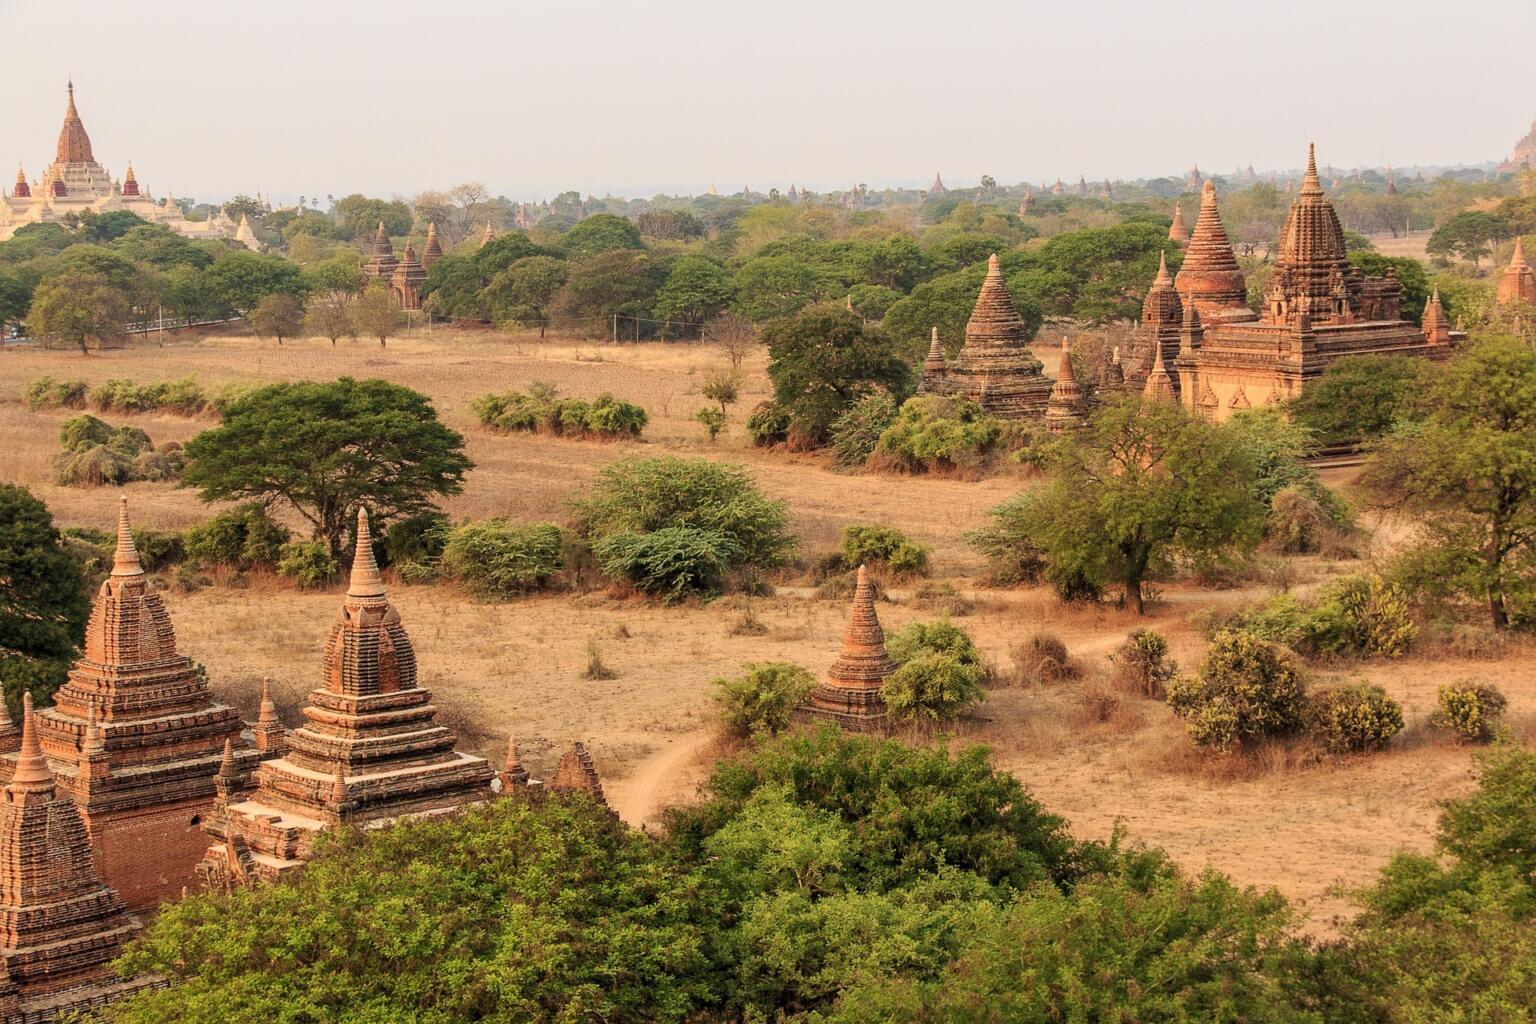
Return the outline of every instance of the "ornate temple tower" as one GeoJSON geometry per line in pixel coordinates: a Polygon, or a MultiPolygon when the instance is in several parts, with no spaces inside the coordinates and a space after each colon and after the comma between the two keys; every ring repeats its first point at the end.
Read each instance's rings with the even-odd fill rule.
{"type": "Polygon", "coordinates": [[[419,310],[421,306],[420,289],[427,279],[427,272],[418,260],[413,248],[407,243],[403,257],[397,265],[390,279],[391,289],[404,310],[419,310]]]}
{"type": "Polygon", "coordinates": [[[1452,327],[1438,294],[1437,286],[1426,304],[1421,320],[1421,326],[1429,345],[1447,346],[1452,343],[1452,327]]]}
{"type": "Polygon", "coordinates": [[[1518,234],[1515,239],[1514,250],[1509,264],[1501,274],[1497,284],[1497,298],[1499,303],[1506,305],[1520,303],[1536,305],[1536,273],[1525,257],[1522,239],[1518,234]]]}
{"type": "Polygon", "coordinates": [[[1044,417],[1047,428],[1053,432],[1062,432],[1082,425],[1087,411],[1087,396],[1076,381],[1071,361],[1068,341],[1064,338],[1062,342],[1060,362],[1057,376],[1052,387],[1044,417]]]}
{"type": "Polygon", "coordinates": [[[378,225],[374,238],[370,257],[361,270],[364,286],[374,280],[382,280],[386,285],[390,285],[398,262],[394,254],[392,244],[382,219],[378,225]]]}
{"type": "Polygon", "coordinates": [[[65,197],[87,198],[106,197],[114,194],[111,177],[103,166],[95,160],[90,140],[76,107],[73,86],[70,81],[67,91],[67,108],[57,141],[55,160],[45,172],[41,181],[44,194],[60,198],[65,197]]]}
{"type": "Polygon", "coordinates": [[[975,400],[988,412],[1006,420],[1042,415],[1052,386],[1043,373],[1042,363],[1028,350],[1027,331],[1003,279],[997,255],[993,254],[965,333],[965,341],[955,361],[945,371],[943,393],[975,400]]]}
{"type": "Polygon", "coordinates": [[[1153,365],[1143,387],[1143,396],[1147,401],[1175,403],[1178,398],[1172,379],[1166,368],[1162,350],[1159,348],[1154,351],[1154,360],[1153,365]]]}
{"type": "Polygon", "coordinates": [[[1182,216],[1182,203],[1176,202],[1168,237],[1182,248],[1189,242],[1189,233],[1182,216]]]}
{"type": "Polygon", "coordinates": [[[1357,319],[1361,274],[1349,264],[1341,224],[1320,183],[1315,160],[1315,147],[1309,144],[1307,167],[1300,190],[1289,211],[1279,241],[1270,285],[1266,290],[1266,318],[1274,322],[1290,322],[1304,310],[1315,325],[1352,323],[1357,319]]]}
{"type": "Polygon", "coordinates": [[[1179,272],[1173,283],[1183,302],[1193,302],[1203,319],[1209,322],[1229,320],[1253,320],[1255,316],[1246,301],[1246,282],[1238,266],[1233,248],[1222,224],[1217,206],[1214,183],[1207,179],[1202,189],[1200,210],[1179,272]]]}
{"type": "MultiPolygon", "coordinates": [[[[55,696],[54,706],[36,713],[35,732],[61,789],[80,807],[101,876],[135,909],[149,909],[179,894],[189,882],[207,841],[201,832],[202,817],[212,808],[219,755],[226,740],[234,741],[241,764],[254,765],[259,755],[240,738],[243,724],[236,709],[217,702],[189,659],[177,651],[174,630],[159,593],[148,582],[133,544],[125,498],[120,503],[113,570],[98,591],[86,629],[84,652],[55,696]]],[[[0,759],[0,771],[12,776],[20,770],[14,755],[0,759]]]]}
{"type": "Polygon", "coordinates": [[[433,263],[444,254],[438,236],[435,221],[428,225],[427,233],[421,257],[421,266],[424,272],[430,269],[433,263]]]}
{"type": "Polygon", "coordinates": [[[139,928],[118,893],[103,883],[96,871],[86,827],[78,809],[69,798],[60,794],[39,741],[30,694],[24,697],[23,729],[15,770],[0,799],[0,1021],[36,1023],[97,1006],[161,982],[152,976],[121,980],[110,966],[139,928]]]}
{"type": "Polygon", "coordinates": [[[934,179],[927,191],[930,196],[945,194],[948,190],[942,181],[940,174],[937,171],[934,179]]]}
{"type": "Polygon", "coordinates": [[[931,327],[930,347],[923,363],[917,389],[919,395],[942,393],[947,366],[939,338],[937,327],[931,327]]]}
{"type": "Polygon", "coordinates": [[[1144,299],[1140,323],[1133,335],[1135,345],[1126,378],[1133,383],[1139,385],[1145,382],[1160,351],[1166,364],[1171,361],[1179,349],[1179,332],[1183,317],[1184,304],[1166,264],[1166,253],[1160,253],[1159,270],[1152,286],[1144,299]]]}
{"type": "Polygon", "coordinates": [[[869,581],[866,568],[861,565],[858,570],[841,654],[831,668],[826,679],[813,690],[808,704],[799,709],[797,716],[803,720],[831,721],[847,729],[863,732],[882,731],[887,723],[887,712],[881,691],[884,680],[898,667],[886,650],[883,630],[876,613],[873,586],[869,581]]]}
{"type": "Polygon", "coordinates": [[[346,596],[324,647],[323,684],[310,692],[303,725],[287,733],[284,755],[260,762],[250,791],[231,781],[208,820],[206,831],[215,838],[198,869],[205,885],[216,888],[288,877],[301,869],[317,833],[330,826],[382,824],[406,815],[437,813],[492,798],[493,771],[485,759],[455,751],[456,734],[436,722],[430,693],[418,684],[414,649],[378,573],[366,512],[359,512],[355,555],[346,596]]]}
{"type": "Polygon", "coordinates": [[[32,194],[30,186],[25,175],[24,168],[18,164],[18,169],[12,193],[13,198],[23,199],[30,198],[32,194]]]}

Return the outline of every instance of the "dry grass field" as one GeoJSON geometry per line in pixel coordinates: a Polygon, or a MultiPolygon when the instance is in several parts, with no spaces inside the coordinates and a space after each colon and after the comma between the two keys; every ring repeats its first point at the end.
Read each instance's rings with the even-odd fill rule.
{"type": "MultiPolygon", "coordinates": [[[[830,550],[842,525],[889,523],[933,548],[935,576],[950,580],[976,602],[962,622],[1000,671],[1010,670],[1010,648],[1039,630],[1059,635],[1085,671],[1082,679],[1052,686],[1000,688],[958,735],[990,744],[999,760],[1081,835],[1103,837],[1122,821],[1133,839],[1164,847],[1190,869],[1210,864],[1249,884],[1277,887],[1303,905],[1320,931],[1346,905],[1335,887],[1364,883],[1396,849],[1428,849],[1439,800],[1471,787],[1472,754],[1433,737],[1424,726],[1439,684],[1466,677],[1490,681],[1509,694],[1514,732],[1528,742],[1536,732],[1536,651],[1517,645],[1490,661],[1418,654],[1399,662],[1368,662],[1340,672],[1381,684],[1404,705],[1410,726],[1390,751],[1374,757],[1302,763],[1280,751],[1233,766],[1194,756],[1178,724],[1160,702],[1099,698],[1108,653],[1139,623],[1165,632],[1180,663],[1196,664],[1204,644],[1192,621],[1204,608],[1264,596],[1268,590],[1208,591],[1169,585],[1147,621],[1111,608],[1063,608],[1042,590],[988,590],[979,585],[980,562],[960,537],[1029,480],[1005,474],[977,482],[836,473],[821,459],[750,450],[740,427],[748,410],[768,392],[761,359],[748,363],[747,387],[725,436],[712,448],[693,419],[699,378],[725,358],[707,345],[607,344],[440,330],[378,345],[300,341],[281,346],[245,337],[192,338],[93,355],[20,349],[0,351],[0,479],[24,483],[48,503],[61,525],[109,527],[117,491],[54,487],[49,474],[63,412],[26,412],[17,399],[22,384],[35,378],[165,380],[191,375],[203,383],[380,376],[428,392],[445,421],[464,433],[476,468],[446,510],[455,517],[565,518],[567,501],[602,464],[627,455],[677,452],[742,462],[770,495],[786,500],[808,556],[830,550]],[[652,418],[644,442],[608,444],[483,432],[468,405],[479,393],[523,387],[538,379],[580,398],[606,391],[644,406],[652,418]]],[[[513,732],[537,775],[573,737],[589,740],[615,806],[633,823],[651,821],[664,801],[689,796],[715,751],[708,681],[751,660],[790,659],[824,672],[837,653],[844,608],[816,598],[804,581],[786,580],[774,596],[751,602],[766,634],[734,635],[746,605],[735,597],[696,607],[664,608],[599,592],[485,605],[449,586],[392,585],[391,593],[414,640],[425,683],[469,747],[495,757],[513,732]],[[593,645],[618,676],[606,682],[580,677],[593,645]]],[[[267,675],[288,719],[318,678],[320,645],[337,606],[338,593],[304,593],[274,579],[167,594],[184,652],[206,664],[217,691],[253,715],[257,682],[267,675]]],[[[209,514],[193,493],[167,483],[126,487],[139,525],[182,528],[209,514]]],[[[167,416],[107,417],[144,427],[156,442],[188,439],[210,422],[167,416]]],[[[934,614],[911,606],[898,589],[880,610],[888,629],[934,614]]],[[[1337,567],[1304,559],[1293,568],[1302,585],[1337,567]]],[[[1051,370],[1055,346],[1039,346],[1051,370]]]]}

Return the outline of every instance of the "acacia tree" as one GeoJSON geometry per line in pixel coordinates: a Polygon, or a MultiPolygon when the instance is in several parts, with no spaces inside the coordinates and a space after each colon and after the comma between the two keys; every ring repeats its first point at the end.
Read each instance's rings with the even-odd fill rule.
{"type": "Polygon", "coordinates": [[[189,460],[181,483],[198,488],[204,501],[285,502],[312,525],[315,538],[325,540],[333,557],[340,557],[348,526],[358,507],[364,505],[379,524],[431,511],[434,496],[458,493],[471,462],[463,455],[463,436],[441,424],[429,398],[413,390],[382,380],[358,381],[344,377],[332,382],[297,382],[264,386],[237,400],[225,410],[221,425],[194,438],[184,449],[189,460]]]}
{"type": "Polygon", "coordinates": [[[302,328],[304,321],[304,310],[298,299],[292,295],[284,293],[273,293],[263,297],[246,317],[253,331],[260,337],[273,336],[280,346],[285,336],[292,337],[302,328]]]}
{"type": "Polygon", "coordinates": [[[1378,502],[1410,512],[1426,534],[1419,561],[1426,584],[1486,601],[1494,628],[1508,628],[1517,605],[1528,605],[1536,590],[1536,406],[1536,352],[1516,338],[1498,337],[1483,341],[1455,357],[1424,390],[1414,418],[1381,447],[1362,479],[1378,502]]]}
{"type": "Polygon", "coordinates": [[[77,272],[67,272],[45,281],[36,288],[28,315],[29,329],[35,333],[58,336],[70,343],[77,344],[84,355],[89,353],[88,343],[94,340],[99,348],[107,341],[121,336],[129,319],[129,300],[124,292],[110,284],[104,276],[77,272]]]}
{"type": "Polygon", "coordinates": [[[1145,612],[1144,582],[1179,558],[1217,557],[1253,547],[1259,539],[1266,509],[1259,495],[1257,461],[1237,431],[1193,417],[1177,405],[1127,400],[1110,404],[1095,414],[1081,434],[1064,439],[1051,453],[1048,484],[994,510],[995,525],[974,535],[975,544],[997,561],[1028,562],[1027,545],[1045,562],[1047,573],[1063,595],[1093,591],[1108,581],[1122,585],[1125,599],[1140,614],[1145,612]]]}

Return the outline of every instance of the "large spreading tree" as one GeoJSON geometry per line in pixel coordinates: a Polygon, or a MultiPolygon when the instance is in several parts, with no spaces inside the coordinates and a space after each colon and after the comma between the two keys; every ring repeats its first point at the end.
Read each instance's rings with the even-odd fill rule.
{"type": "Polygon", "coordinates": [[[868,326],[853,312],[831,306],[819,306],[769,325],[763,335],[770,357],[768,372],[774,386],[775,402],[789,416],[791,439],[805,446],[825,444],[833,421],[861,399],[877,392],[889,393],[899,401],[908,394],[911,384],[911,370],[880,329],[868,326]]]}
{"type": "Polygon", "coordinates": [[[333,556],[340,557],[350,521],[360,505],[379,523],[428,512],[437,496],[458,493],[471,462],[463,454],[463,437],[440,422],[429,398],[413,390],[382,380],[359,381],[344,377],[332,382],[296,382],[263,386],[229,405],[221,425],[197,436],[186,447],[188,462],[182,484],[199,488],[204,501],[251,501],[288,504],[312,526],[315,538],[325,540],[333,556]]]}
{"type": "Polygon", "coordinates": [[[22,690],[29,690],[39,699],[46,698],[64,681],[70,661],[82,643],[89,607],[79,563],[65,551],[46,505],[20,486],[0,483],[0,681],[12,716],[20,710],[22,690]]]}

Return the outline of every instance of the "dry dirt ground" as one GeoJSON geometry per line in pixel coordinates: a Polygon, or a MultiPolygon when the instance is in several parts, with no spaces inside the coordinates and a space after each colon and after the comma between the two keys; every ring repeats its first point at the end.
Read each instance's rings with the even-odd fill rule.
{"type": "MultiPolygon", "coordinates": [[[[444,420],[464,433],[476,468],[446,509],[453,516],[564,520],[568,501],[601,465],[619,457],[675,451],[743,462],[768,494],[786,501],[808,557],[831,549],[843,524],[892,524],[934,549],[934,572],[976,599],[974,611],[960,620],[999,669],[1010,670],[1010,648],[1040,629],[1059,635],[1084,669],[1084,679],[1052,686],[1000,688],[959,735],[991,744],[999,760],[1081,836],[1104,837],[1121,821],[1133,839],[1163,847],[1192,870],[1211,865],[1249,884],[1276,887],[1300,903],[1320,931],[1347,905],[1335,888],[1365,883],[1395,850],[1429,848],[1438,801],[1472,785],[1472,754],[1434,739],[1424,725],[1440,683],[1465,678],[1488,680],[1509,694],[1514,731],[1527,744],[1536,734],[1536,651],[1516,646],[1493,661],[1417,656],[1350,667],[1346,674],[1379,683],[1403,703],[1410,726],[1390,751],[1375,757],[1303,764],[1279,751],[1236,768],[1193,755],[1179,725],[1161,703],[1123,698],[1106,708],[1093,700],[1114,647],[1141,621],[1116,608],[1064,609],[1043,591],[984,589],[980,562],[960,536],[1030,481],[1010,473],[975,481],[836,473],[821,459],[751,450],[740,423],[768,389],[760,357],[748,361],[746,388],[726,435],[712,448],[693,419],[702,374],[725,363],[723,353],[693,343],[621,345],[440,331],[388,343],[264,342],[244,337],[190,338],[93,355],[19,348],[0,352],[0,480],[22,482],[48,503],[60,525],[110,527],[117,491],[57,487],[49,479],[62,412],[28,413],[17,400],[22,384],[45,374],[63,379],[156,381],[194,375],[201,383],[381,376],[428,392],[444,420]],[[581,398],[607,391],[644,406],[652,418],[644,442],[608,444],[483,432],[468,403],[486,391],[525,387],[538,379],[581,398]]],[[[709,680],[755,660],[789,659],[824,673],[837,653],[845,609],[792,580],[750,606],[766,634],[735,635],[747,605],[738,597],[694,607],[664,608],[599,592],[538,596],[510,603],[483,604],[449,586],[391,586],[391,593],[415,642],[423,680],[468,747],[499,759],[505,736],[514,733],[534,774],[548,771],[571,738],[589,741],[615,806],[633,823],[653,822],[661,805],[690,796],[720,747],[713,733],[709,680]],[[590,682],[580,675],[593,647],[618,676],[590,682]]],[[[207,665],[215,690],[253,716],[257,682],[267,675],[289,721],[318,680],[320,649],[340,592],[303,593],[278,580],[257,578],[238,588],[225,583],[166,597],[185,652],[207,665]]],[[[1180,662],[1196,664],[1204,645],[1195,621],[1204,609],[1264,596],[1269,590],[1205,591],[1170,585],[1145,624],[1166,633],[1180,662]]],[[[182,528],[210,514],[193,493],[166,483],[127,486],[138,525],[182,528]]],[[[188,439],[211,422],[168,416],[106,417],[144,427],[156,442],[188,439]]],[[[888,629],[934,614],[911,606],[899,588],[880,610],[888,629]]],[[[1303,582],[1337,568],[1301,560],[1291,574],[1303,582]]],[[[1049,373],[1056,346],[1040,345],[1049,373]]]]}

